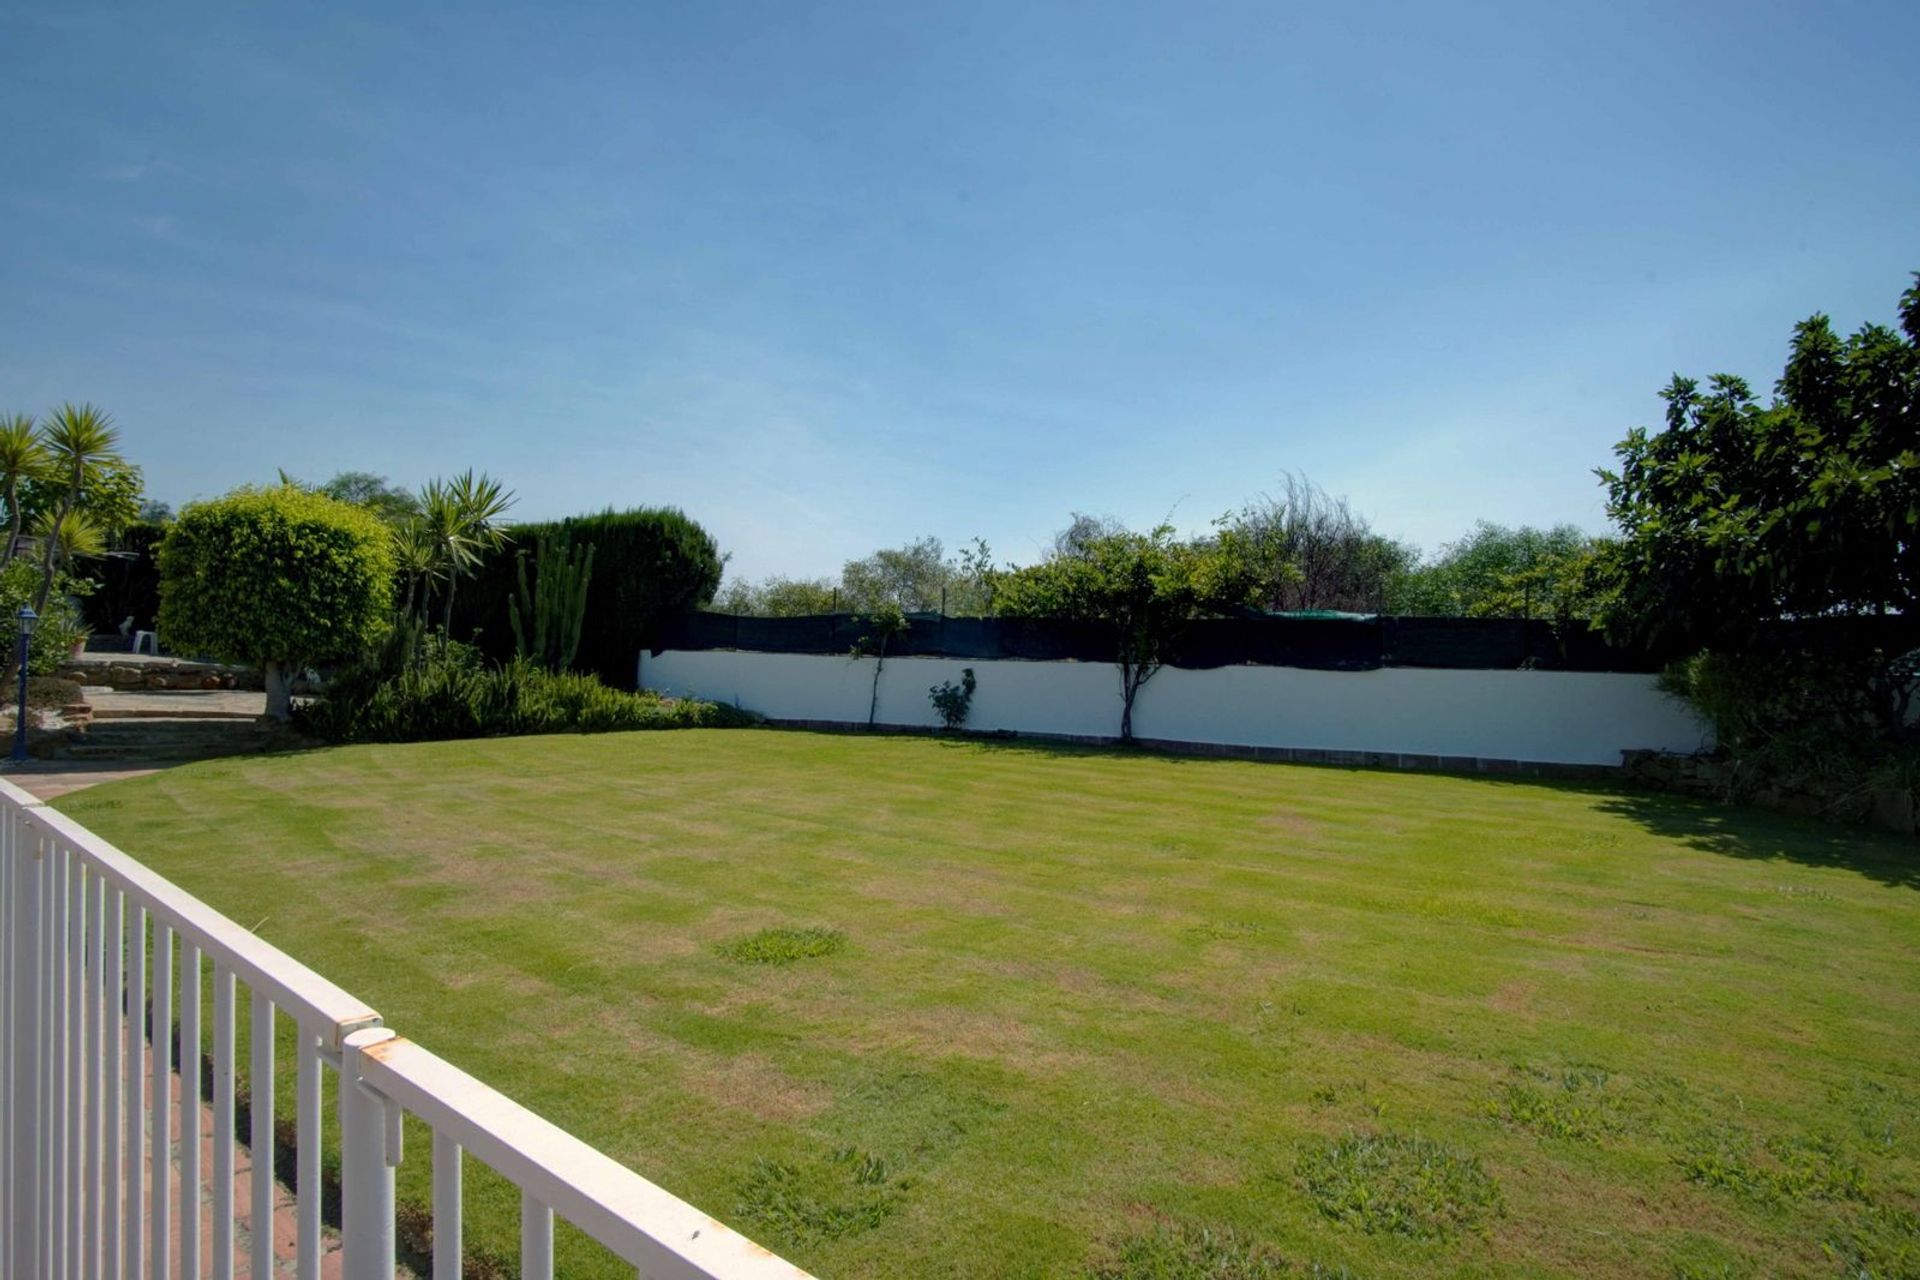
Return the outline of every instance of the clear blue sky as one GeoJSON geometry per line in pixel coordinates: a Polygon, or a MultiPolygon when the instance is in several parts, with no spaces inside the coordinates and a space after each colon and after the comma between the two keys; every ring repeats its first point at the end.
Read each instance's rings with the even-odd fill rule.
{"type": "Polygon", "coordinates": [[[367,469],[407,482],[474,464],[518,489],[522,518],[641,503],[678,503],[709,526],[745,574],[833,572],[844,558],[928,532],[1027,559],[1073,509],[1197,527],[1295,467],[1355,501],[1383,530],[1433,547],[1474,521],[1604,524],[1591,470],[1628,426],[1657,421],[1656,389],[1675,371],[1776,376],[1791,323],[1819,308],[1845,326],[1886,319],[1920,253],[1920,4],[1383,5],[1023,3],[9,6],[1,17],[0,408],[91,398],[114,411],[155,495],[176,503],[275,475],[367,469]]]}

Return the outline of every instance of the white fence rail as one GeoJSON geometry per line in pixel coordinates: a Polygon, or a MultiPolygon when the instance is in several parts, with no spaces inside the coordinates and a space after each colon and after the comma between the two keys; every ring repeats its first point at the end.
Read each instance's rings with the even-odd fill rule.
{"type": "Polygon", "coordinates": [[[403,1159],[403,1115],[411,1114],[432,1129],[433,1277],[444,1280],[461,1275],[463,1151],[522,1189],[521,1266],[527,1280],[552,1277],[555,1215],[572,1223],[650,1280],[799,1280],[805,1274],[386,1027],[370,1007],[11,784],[0,780],[0,1270],[10,1277],[225,1280],[275,1275],[274,1080],[277,1029],[289,1022],[296,1033],[294,1260],[298,1280],[319,1280],[327,1241],[322,1222],[323,1072],[338,1073],[341,1273],[353,1280],[395,1276],[395,1170],[403,1159]],[[243,1208],[236,1203],[236,1019],[243,1008],[250,1020],[250,1171],[243,1208]],[[211,1169],[202,1169],[203,1097],[203,974],[211,970],[211,1169]]]}

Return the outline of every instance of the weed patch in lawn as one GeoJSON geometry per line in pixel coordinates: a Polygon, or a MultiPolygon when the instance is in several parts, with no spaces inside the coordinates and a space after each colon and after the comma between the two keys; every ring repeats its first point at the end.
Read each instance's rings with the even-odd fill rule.
{"type": "Polygon", "coordinates": [[[1325,1217],[1376,1234],[1390,1234],[1422,1239],[1447,1239],[1479,1228],[1503,1209],[1499,1188],[1476,1157],[1425,1138],[1390,1134],[1350,1134],[1304,1151],[1294,1170],[1304,1191],[1325,1217]]]}
{"type": "Polygon", "coordinates": [[[1909,1280],[1920,1275],[1920,1214],[1911,1210],[1868,1205],[1851,1224],[1831,1238],[1822,1242],[1823,1251],[1840,1264],[1845,1280],[1909,1280]]]}
{"type": "Polygon", "coordinates": [[[1489,1113],[1509,1124],[1550,1138],[1591,1143],[1624,1128],[1618,1089],[1609,1089],[1610,1075],[1603,1067],[1575,1066],[1557,1072],[1538,1068],[1518,1068],[1521,1078],[1506,1084],[1488,1104],[1489,1113]]]}
{"type": "Polygon", "coordinates": [[[886,1163],[875,1155],[847,1147],[824,1159],[795,1163],[765,1159],[756,1160],[742,1182],[736,1214],[743,1221],[759,1225],[784,1242],[803,1242],[843,1239],[876,1228],[896,1211],[911,1182],[893,1177],[886,1163]]]}
{"type": "Polygon", "coordinates": [[[722,956],[737,963],[752,965],[784,965],[803,959],[833,955],[845,947],[846,937],[840,930],[821,927],[801,928],[769,928],[719,945],[717,949],[722,956]]]}
{"type": "Polygon", "coordinates": [[[1828,1089],[1827,1100],[1842,1109],[1854,1122],[1861,1137],[1877,1150],[1893,1150],[1920,1119],[1920,1104],[1899,1090],[1875,1081],[1856,1079],[1828,1089]]]}
{"type": "Polygon", "coordinates": [[[1384,1117],[1387,1107],[1384,1099],[1369,1093],[1367,1082],[1362,1079],[1332,1082],[1316,1087],[1309,1092],[1309,1101],[1317,1111],[1336,1110],[1351,1106],[1361,1109],[1376,1119],[1384,1117]]]}
{"type": "Polygon", "coordinates": [[[1229,1230],[1200,1227],[1169,1227],[1164,1225],[1129,1238],[1121,1244],[1113,1258],[1096,1264],[1086,1273],[1090,1280],[1291,1280],[1302,1274],[1281,1254],[1257,1242],[1246,1240],[1229,1230]]]}
{"type": "Polygon", "coordinates": [[[1858,1161],[1831,1139],[1773,1137],[1757,1142],[1751,1134],[1731,1126],[1718,1126],[1699,1131],[1677,1160],[1689,1181],[1767,1203],[1813,1200],[1867,1200],[1864,1174],[1858,1161]]]}

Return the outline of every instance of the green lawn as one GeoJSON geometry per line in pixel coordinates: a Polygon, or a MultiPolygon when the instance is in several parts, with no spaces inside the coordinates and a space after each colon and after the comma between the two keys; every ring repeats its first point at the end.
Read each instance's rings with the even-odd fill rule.
{"type": "MultiPolygon", "coordinates": [[[[1285,766],[1009,744],[744,729],[354,748],[188,767],[73,795],[61,807],[381,1009],[390,1024],[824,1277],[1064,1276],[1163,1280],[1316,1274],[1368,1276],[1916,1276],[1920,1263],[1920,849],[1911,842],[1591,786],[1285,766]]],[[[470,1239],[511,1252],[515,1201],[483,1180],[471,1188],[470,1239]]],[[[410,1139],[401,1195],[424,1199],[428,1144],[410,1139]]],[[[565,1273],[596,1273],[572,1240],[565,1273]]]]}

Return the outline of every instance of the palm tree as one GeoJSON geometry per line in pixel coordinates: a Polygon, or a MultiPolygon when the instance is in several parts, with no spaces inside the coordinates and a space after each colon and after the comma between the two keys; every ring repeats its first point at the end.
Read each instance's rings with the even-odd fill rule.
{"type": "Polygon", "coordinates": [[[438,572],[438,561],[435,542],[420,515],[392,527],[392,542],[396,568],[405,583],[405,597],[400,616],[411,621],[415,613],[417,599],[423,625],[426,601],[438,572]]]}
{"type": "Polygon", "coordinates": [[[28,414],[0,415],[0,480],[8,510],[9,529],[7,545],[0,562],[10,561],[15,554],[23,528],[23,516],[20,500],[20,486],[23,481],[43,474],[47,463],[47,457],[35,432],[35,418],[28,414]]]}
{"type": "Polygon", "coordinates": [[[479,565],[483,553],[501,547],[509,538],[497,521],[514,503],[514,495],[486,474],[469,470],[449,480],[436,478],[422,490],[419,521],[423,536],[432,549],[434,573],[446,580],[443,629],[450,637],[453,606],[459,580],[479,565]]]}
{"type": "Polygon", "coordinates": [[[99,527],[84,512],[70,511],[62,514],[47,511],[35,522],[34,531],[36,536],[51,554],[57,567],[69,567],[76,559],[104,555],[106,548],[105,538],[99,527]]]}
{"type": "MultiPolygon", "coordinates": [[[[110,415],[90,404],[76,406],[67,402],[40,425],[40,438],[55,474],[65,479],[66,487],[55,523],[56,527],[71,515],[81,496],[90,469],[108,460],[116,460],[119,435],[110,415]]],[[[51,542],[43,545],[41,583],[35,599],[35,611],[44,610],[53,582],[55,570],[55,549],[51,542]]]]}

